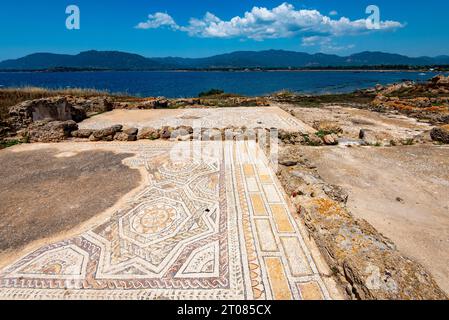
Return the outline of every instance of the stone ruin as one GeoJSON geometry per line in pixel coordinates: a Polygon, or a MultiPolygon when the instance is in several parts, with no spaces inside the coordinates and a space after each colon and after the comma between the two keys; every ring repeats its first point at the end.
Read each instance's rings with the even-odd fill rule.
{"type": "Polygon", "coordinates": [[[14,129],[18,130],[26,128],[35,122],[44,120],[61,121],[65,121],[72,120],[76,122],[80,122],[86,118],[86,112],[81,108],[73,105],[65,98],[57,97],[55,98],[49,98],[27,101],[21,103],[11,108],[9,113],[10,117],[10,122],[14,129]]]}

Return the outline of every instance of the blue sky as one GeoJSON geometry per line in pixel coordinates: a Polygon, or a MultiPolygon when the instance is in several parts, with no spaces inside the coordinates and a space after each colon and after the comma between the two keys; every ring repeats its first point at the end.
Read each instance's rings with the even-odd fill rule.
{"type": "Polygon", "coordinates": [[[0,4],[0,60],[19,57],[36,52],[75,53],[89,49],[106,50],[118,50],[137,53],[146,56],[170,56],[199,57],[239,50],[281,49],[310,52],[323,52],[345,55],[366,50],[374,50],[405,54],[412,56],[449,54],[449,0],[408,1],[398,0],[232,0],[95,0],[43,0],[39,1],[25,0],[2,0],[0,4]],[[380,7],[381,30],[369,31],[360,29],[360,19],[367,19],[365,9],[370,3],[380,7]],[[71,4],[79,6],[81,13],[81,30],[67,30],[65,26],[65,8],[71,4]],[[330,21],[326,26],[322,21],[330,21]],[[341,21],[342,16],[349,20],[341,21]]]}

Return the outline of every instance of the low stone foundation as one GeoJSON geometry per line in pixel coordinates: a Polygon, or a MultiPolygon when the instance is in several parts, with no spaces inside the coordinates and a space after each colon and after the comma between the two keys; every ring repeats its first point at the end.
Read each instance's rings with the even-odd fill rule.
{"type": "Polygon", "coordinates": [[[9,121],[15,130],[26,128],[36,121],[48,120],[57,121],[67,121],[71,120],[76,122],[80,122],[86,118],[86,112],[82,107],[72,104],[67,97],[56,97],[52,98],[48,98],[28,101],[19,104],[11,108],[9,113],[10,117],[9,121]]]}

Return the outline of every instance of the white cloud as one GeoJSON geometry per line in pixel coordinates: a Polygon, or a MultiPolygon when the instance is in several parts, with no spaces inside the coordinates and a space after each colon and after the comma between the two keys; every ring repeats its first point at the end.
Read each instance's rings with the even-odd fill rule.
{"type": "Polygon", "coordinates": [[[332,40],[328,37],[312,36],[308,36],[310,37],[303,37],[302,40],[302,45],[306,47],[320,45],[324,43],[328,43],[332,40]]]}
{"type": "MultiPolygon", "coordinates": [[[[297,10],[290,3],[284,3],[270,10],[263,7],[254,7],[250,12],[245,12],[243,16],[235,16],[226,22],[208,11],[202,19],[192,18],[186,26],[179,26],[172,17],[164,13],[157,13],[150,15],[147,21],[139,24],[137,28],[146,29],[151,28],[166,27],[188,33],[191,37],[216,38],[247,38],[259,41],[277,38],[288,38],[296,36],[301,36],[305,45],[310,45],[314,37],[336,37],[348,35],[356,35],[377,31],[367,29],[366,19],[351,20],[347,18],[333,19],[315,10],[297,10]]],[[[380,30],[394,30],[405,26],[398,21],[380,21],[380,30]]]]}
{"type": "Polygon", "coordinates": [[[137,25],[136,28],[141,29],[154,29],[166,26],[175,30],[179,28],[174,19],[169,15],[165,13],[158,12],[156,13],[148,16],[148,20],[146,22],[142,22],[137,25]]]}
{"type": "Polygon", "coordinates": [[[335,16],[338,15],[338,12],[335,10],[333,10],[329,12],[330,17],[331,16],[335,16]]]}

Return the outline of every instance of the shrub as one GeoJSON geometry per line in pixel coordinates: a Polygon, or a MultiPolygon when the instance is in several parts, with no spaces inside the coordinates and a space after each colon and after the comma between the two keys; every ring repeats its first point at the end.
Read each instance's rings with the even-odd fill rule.
{"type": "Polygon", "coordinates": [[[224,91],[219,89],[211,89],[209,90],[204,92],[200,92],[198,96],[201,97],[207,97],[216,95],[220,95],[224,94],[224,91]]]}
{"type": "Polygon", "coordinates": [[[2,149],[14,146],[15,145],[21,144],[22,142],[18,140],[3,140],[5,141],[0,141],[0,149],[2,149]]]}

